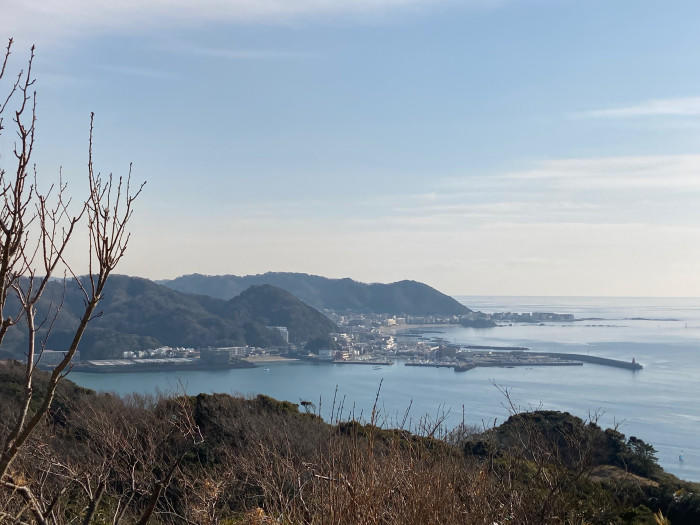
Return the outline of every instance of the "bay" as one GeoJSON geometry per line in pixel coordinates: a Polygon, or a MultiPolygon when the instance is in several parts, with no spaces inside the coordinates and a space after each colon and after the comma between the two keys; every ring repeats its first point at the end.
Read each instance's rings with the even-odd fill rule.
{"type": "Polygon", "coordinates": [[[445,325],[425,337],[438,336],[455,343],[500,346],[523,346],[542,351],[585,353],[618,359],[635,359],[645,367],[637,372],[589,364],[579,367],[479,368],[461,374],[449,369],[407,367],[400,363],[375,370],[372,366],[303,363],[299,362],[266,364],[258,368],[211,371],[97,374],[71,373],[69,378],[86,387],[119,394],[185,391],[190,394],[218,392],[245,395],[263,394],[293,402],[312,401],[324,417],[330,418],[331,407],[342,408],[342,415],[369,418],[381,382],[378,406],[380,422],[388,427],[401,424],[408,409],[407,424],[417,427],[425,416],[432,420],[443,417],[447,426],[455,426],[464,420],[469,424],[487,427],[505,420],[509,414],[508,402],[500,390],[507,389],[513,402],[522,409],[565,410],[585,419],[596,414],[602,426],[618,426],[623,433],[639,437],[655,446],[662,467],[682,478],[700,482],[700,299],[557,297],[484,297],[466,296],[457,298],[471,308],[487,312],[506,311],[520,312],[539,311],[570,313],[585,320],[572,323],[518,324],[481,330],[445,325]]]}

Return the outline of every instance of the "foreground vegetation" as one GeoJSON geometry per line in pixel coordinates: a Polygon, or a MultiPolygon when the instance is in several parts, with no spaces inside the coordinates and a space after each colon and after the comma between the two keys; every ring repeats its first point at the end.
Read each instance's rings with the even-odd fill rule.
{"type": "MultiPolygon", "coordinates": [[[[23,488],[28,488],[43,510],[44,523],[165,523],[230,524],[297,523],[370,524],[442,523],[581,524],[667,523],[680,524],[700,522],[699,487],[666,474],[656,463],[653,448],[642,441],[559,412],[517,413],[499,427],[478,432],[463,427],[441,434],[439,423],[425,420],[415,432],[379,428],[375,411],[367,423],[337,418],[330,424],[294,404],[260,396],[250,400],[223,395],[122,398],[88,391],[64,380],[60,385],[52,410],[12,466],[9,484],[0,493],[0,522],[41,522],[29,505],[23,488]]],[[[5,438],[22,399],[23,367],[6,361],[0,368],[0,437],[5,438]]],[[[45,389],[47,374],[36,372],[35,390],[45,389]]]]}

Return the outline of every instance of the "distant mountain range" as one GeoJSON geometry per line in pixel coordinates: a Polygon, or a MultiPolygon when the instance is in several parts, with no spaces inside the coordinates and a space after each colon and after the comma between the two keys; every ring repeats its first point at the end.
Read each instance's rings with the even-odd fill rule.
{"type": "MultiPolygon", "coordinates": [[[[325,316],[284,290],[270,285],[251,286],[234,298],[227,300],[179,292],[146,279],[116,275],[109,278],[99,309],[104,314],[91,322],[80,345],[81,357],[96,359],[120,356],[123,351],[157,347],[161,345],[180,346],[219,346],[242,345],[268,346],[282,343],[280,334],[267,326],[287,326],[291,343],[324,337],[337,330],[336,325],[325,316]]],[[[66,290],[61,313],[54,326],[47,344],[48,349],[62,350],[68,347],[83,308],[83,299],[77,283],[69,282],[66,290]]],[[[20,326],[10,329],[0,349],[0,357],[22,357],[26,348],[26,336],[20,326]]],[[[49,303],[60,304],[63,293],[63,283],[51,282],[40,305],[38,319],[45,317],[49,303]]],[[[17,305],[9,298],[7,312],[13,312],[17,305]]]]}
{"type": "Polygon", "coordinates": [[[338,312],[383,313],[389,314],[422,316],[431,315],[463,315],[471,310],[454,299],[423,283],[407,280],[386,284],[373,283],[369,284],[358,282],[348,278],[340,279],[333,279],[301,273],[268,272],[264,274],[241,276],[230,275],[210,276],[198,274],[185,275],[171,280],[157,281],[161,284],[181,292],[206,295],[216,298],[226,300],[236,296],[251,286],[258,285],[271,285],[285,290],[315,308],[332,310],[338,312]]]}

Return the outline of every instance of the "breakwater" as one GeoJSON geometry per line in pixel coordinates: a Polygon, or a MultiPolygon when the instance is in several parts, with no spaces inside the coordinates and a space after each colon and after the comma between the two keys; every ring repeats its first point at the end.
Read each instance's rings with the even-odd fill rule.
{"type": "Polygon", "coordinates": [[[631,362],[583,354],[544,352],[511,351],[494,353],[490,352],[468,352],[468,357],[463,354],[456,360],[439,361],[433,360],[417,360],[406,362],[405,366],[444,368],[453,368],[457,371],[466,371],[478,367],[499,367],[504,368],[523,367],[560,366],[582,366],[587,363],[631,370],[640,370],[644,367],[633,360],[631,362]]]}
{"type": "Polygon", "coordinates": [[[528,347],[518,346],[496,346],[474,345],[466,345],[462,346],[460,345],[461,348],[472,350],[485,350],[508,351],[525,351],[530,349],[528,347]]]}
{"type": "Polygon", "coordinates": [[[405,366],[422,367],[445,368],[454,368],[459,365],[452,362],[443,362],[421,361],[410,361],[405,363],[405,366]]]}
{"type": "Polygon", "coordinates": [[[405,366],[445,368],[452,368],[456,371],[461,372],[470,370],[477,367],[498,367],[507,368],[527,366],[582,366],[584,362],[567,359],[557,355],[553,356],[547,356],[522,352],[517,352],[501,352],[496,354],[489,352],[470,353],[468,357],[455,360],[444,361],[428,360],[417,360],[405,362],[405,366]]]}
{"type": "Polygon", "coordinates": [[[345,364],[366,365],[385,366],[389,366],[393,365],[393,361],[389,360],[379,360],[373,359],[375,360],[339,360],[329,361],[330,363],[337,364],[345,364]]]}
{"type": "Polygon", "coordinates": [[[539,355],[547,357],[556,357],[575,360],[587,363],[620,368],[631,370],[639,370],[643,369],[643,366],[634,360],[630,361],[625,361],[584,354],[564,353],[538,352],[528,352],[528,355],[539,355]]]}

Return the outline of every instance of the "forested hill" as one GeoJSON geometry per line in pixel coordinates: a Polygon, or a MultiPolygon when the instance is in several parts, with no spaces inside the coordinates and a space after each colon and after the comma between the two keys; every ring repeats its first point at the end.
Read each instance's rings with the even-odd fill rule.
{"type": "MultiPolygon", "coordinates": [[[[227,301],[206,296],[182,293],[142,278],[115,275],[110,277],[99,309],[103,314],[91,322],[80,345],[83,358],[107,358],[120,356],[123,351],[157,347],[161,345],[178,346],[218,346],[241,345],[269,346],[282,343],[281,337],[276,330],[269,330],[267,326],[288,326],[290,342],[301,342],[325,336],[338,329],[327,317],[284,290],[270,286],[252,286],[234,299],[227,301]]],[[[83,297],[76,283],[69,281],[65,294],[63,309],[54,326],[46,348],[62,350],[68,347],[83,310],[83,297]]],[[[21,357],[26,347],[24,331],[16,327],[9,331],[0,349],[1,355],[21,357]]],[[[38,318],[45,316],[49,302],[60,303],[64,284],[52,281],[44,296],[38,318]]],[[[9,302],[7,312],[13,312],[15,307],[9,302]]]]}
{"type": "Polygon", "coordinates": [[[386,284],[375,283],[367,284],[347,278],[335,279],[300,273],[269,272],[264,274],[241,276],[230,275],[210,276],[198,274],[185,275],[172,280],[159,281],[161,284],[182,292],[208,295],[221,299],[229,299],[239,294],[252,285],[269,284],[286,290],[303,301],[317,308],[343,312],[380,313],[418,315],[458,315],[469,313],[469,309],[451,297],[423,283],[407,280],[386,284]]]}

